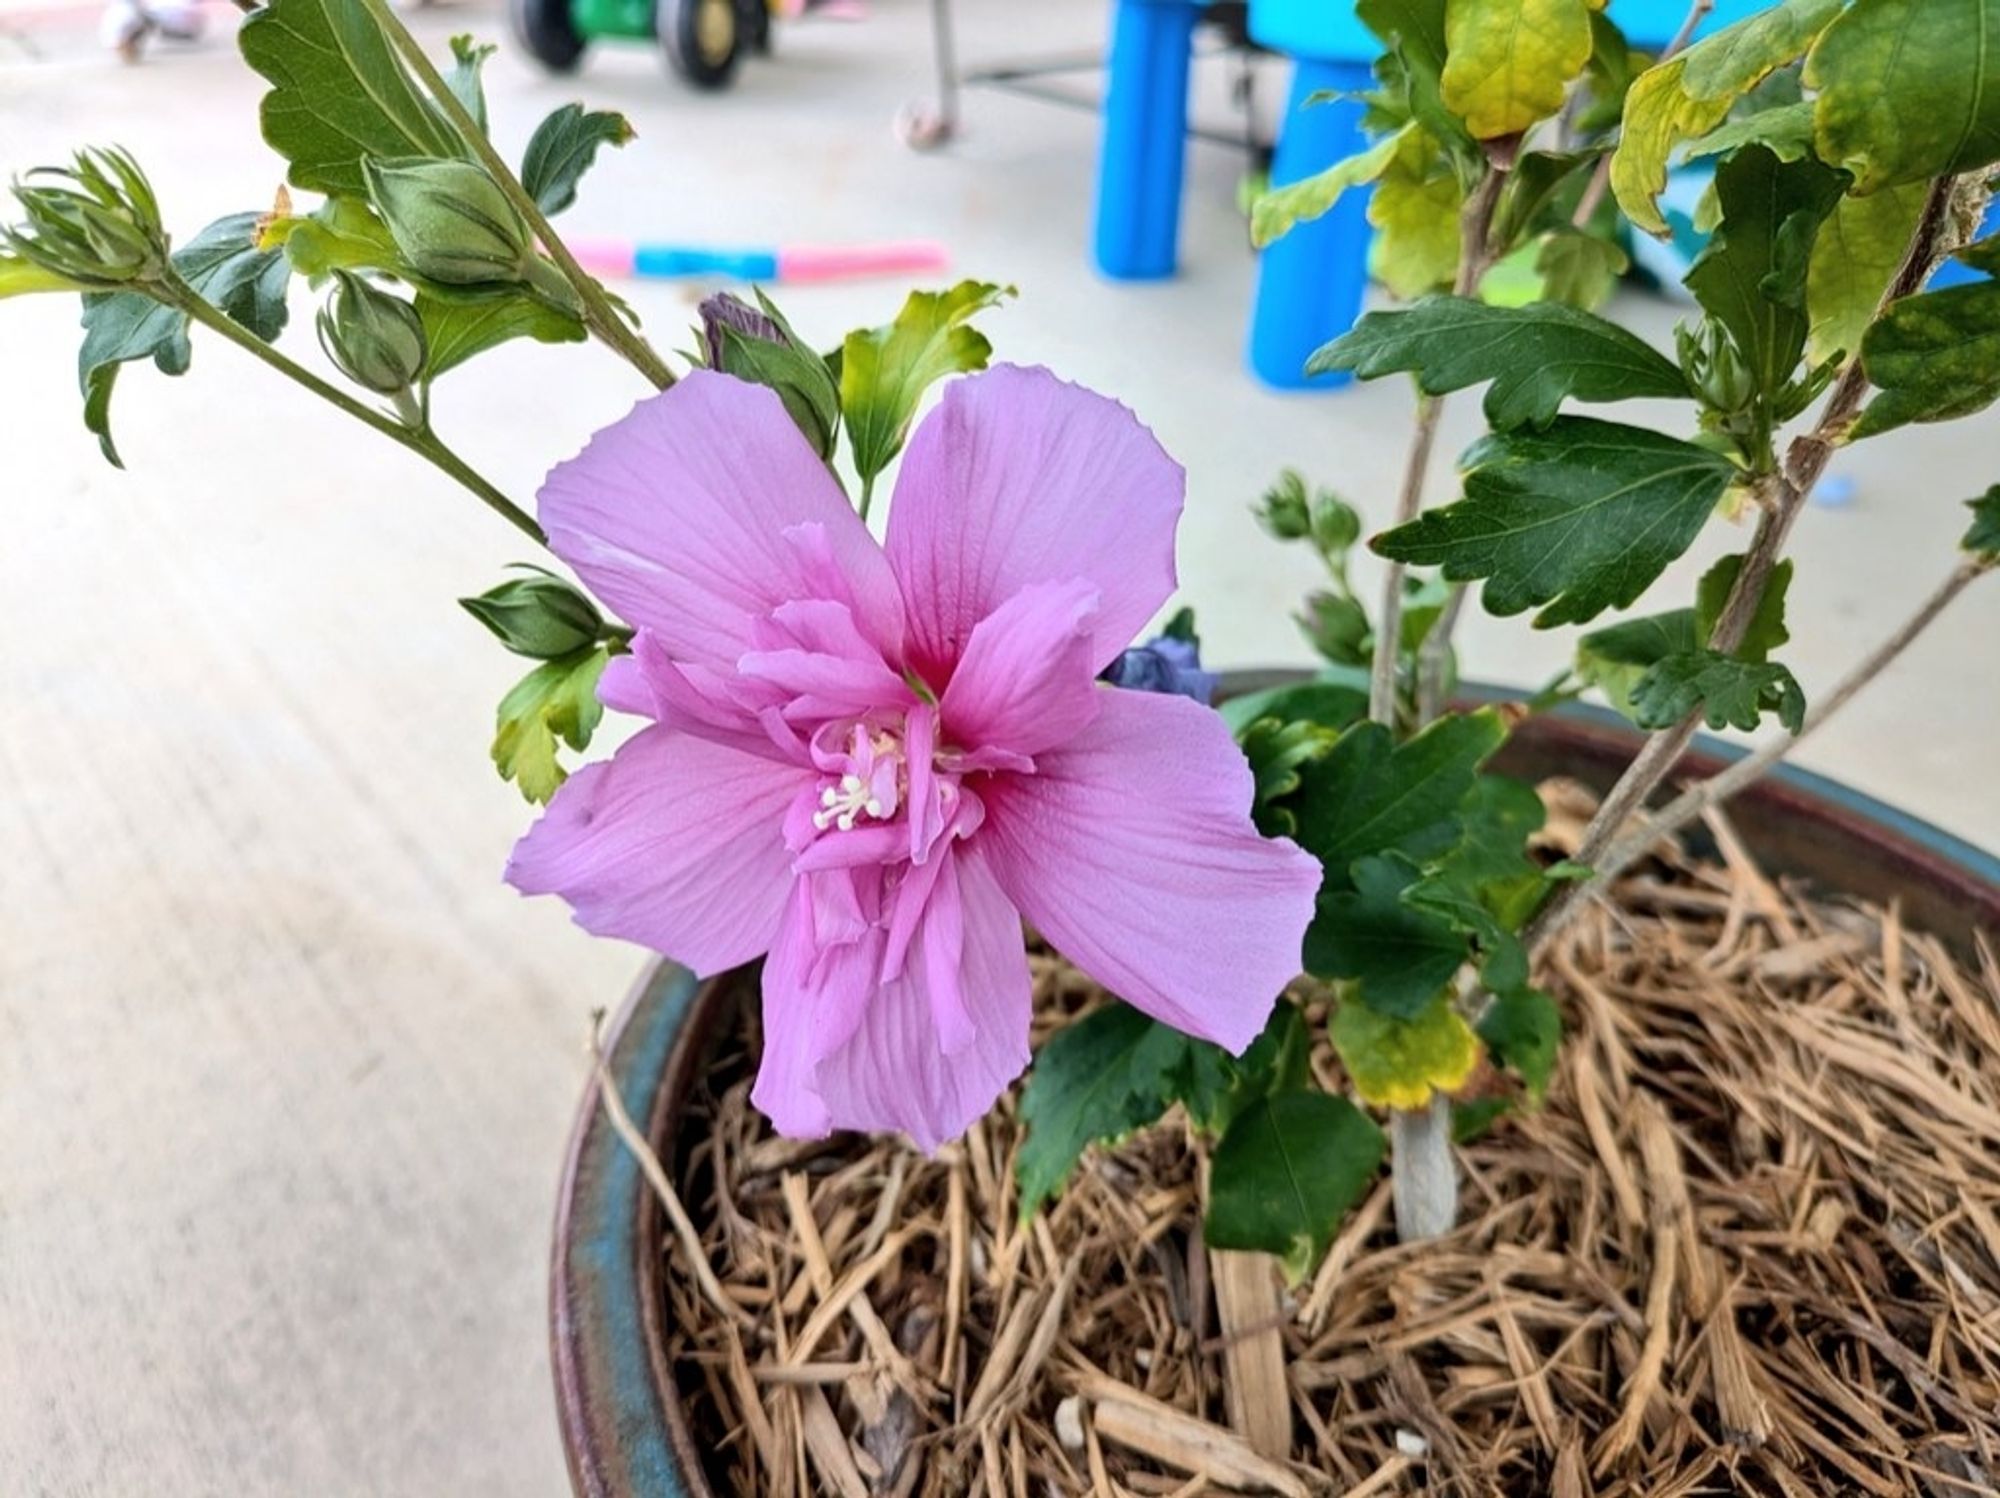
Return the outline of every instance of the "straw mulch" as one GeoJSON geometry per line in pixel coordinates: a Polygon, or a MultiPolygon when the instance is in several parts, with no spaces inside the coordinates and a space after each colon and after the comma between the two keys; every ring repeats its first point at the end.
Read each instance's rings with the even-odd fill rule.
{"type": "MultiPolygon", "coordinates": [[[[1200,1162],[1177,1115],[1112,1151],[1093,1152],[1056,1207],[1022,1230],[1011,1190],[1012,1100],[939,1159],[848,1135],[814,1146],[775,1139],[746,1102],[754,1036],[725,1046],[676,1173],[736,1315],[717,1315],[671,1246],[672,1354],[717,1493],[1008,1495],[1172,1493],[1618,1495],[1748,1494],[1963,1498],[2000,1489],[2000,965],[1970,970],[1887,912],[1817,902],[1766,880],[1718,822],[1721,862],[1655,861],[1624,883],[1619,909],[1585,916],[1546,965],[1569,1029],[1562,1069],[1542,1110],[1510,1119],[1464,1150],[1465,1224],[1444,1241],[1398,1247],[1383,1186],[1351,1219],[1314,1279],[1287,1291],[1260,1257],[1205,1253],[1198,1235],[1200,1162]]],[[[1037,958],[1040,1026],[1060,1024],[1100,995],[1057,959],[1037,958]]],[[[1585,806],[1553,787],[1551,841],[1559,849],[1585,806]]],[[[1321,1043],[1319,1076],[1339,1087],[1338,1064],[1321,1043]]]]}

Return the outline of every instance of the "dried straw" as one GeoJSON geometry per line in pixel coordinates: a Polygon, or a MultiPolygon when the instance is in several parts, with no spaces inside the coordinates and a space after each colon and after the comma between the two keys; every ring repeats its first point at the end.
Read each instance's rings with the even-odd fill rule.
{"type": "MultiPolygon", "coordinates": [[[[709,1072],[691,1152],[673,1167],[733,1316],[709,1304],[678,1236],[668,1234],[671,1353],[717,1493],[958,1495],[1320,1493],[1662,1498],[1701,1493],[1970,1498],[2000,1484],[2000,966],[1988,952],[1974,971],[1887,912],[1818,901],[1759,872],[1723,822],[1713,827],[1720,863],[1661,857],[1634,868],[1617,904],[1579,919],[1545,964],[1571,1032],[1549,1100],[1465,1149],[1466,1222],[1446,1239],[1406,1249],[1394,1243],[1382,1190],[1350,1220],[1315,1279],[1289,1291],[1201,1246],[1199,1158],[1179,1117],[1091,1157],[1054,1208],[1022,1229],[1011,1187],[1015,1100],[933,1160],[890,1140],[777,1141],[747,1103],[756,1042],[748,1014],[709,1072]]],[[[1045,1032],[1100,1001],[1096,988],[1056,958],[1036,955],[1037,1028],[1045,1032]]],[[[1583,825],[1587,801],[1552,786],[1552,855],[1583,825]]],[[[1323,1041],[1314,1068],[1339,1081],[1323,1041]]]]}

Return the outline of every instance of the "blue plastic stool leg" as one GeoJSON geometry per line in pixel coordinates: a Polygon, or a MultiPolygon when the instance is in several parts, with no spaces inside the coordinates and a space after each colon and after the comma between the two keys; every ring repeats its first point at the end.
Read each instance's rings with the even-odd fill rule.
{"type": "MultiPolygon", "coordinates": [[[[1281,389],[1331,389],[1347,382],[1347,375],[1304,376],[1304,365],[1314,350],[1350,329],[1359,314],[1368,281],[1368,254],[1372,231],[1366,217],[1367,191],[1349,190],[1326,216],[1298,226],[1262,252],[1250,333],[1249,361],[1255,373],[1268,384],[1281,389]]],[[[1336,63],[1299,59],[1272,170],[1273,186],[1295,182],[1366,148],[1368,142],[1361,129],[1363,105],[1351,98],[1304,106],[1309,95],[1326,89],[1350,94],[1373,87],[1372,69],[1363,63],[1336,63]]]]}
{"type": "Polygon", "coordinates": [[[1192,37],[1202,0],[1120,0],[1116,6],[1105,111],[1094,245],[1096,264],[1105,275],[1122,280],[1158,279],[1173,275],[1176,268],[1192,37]]]}

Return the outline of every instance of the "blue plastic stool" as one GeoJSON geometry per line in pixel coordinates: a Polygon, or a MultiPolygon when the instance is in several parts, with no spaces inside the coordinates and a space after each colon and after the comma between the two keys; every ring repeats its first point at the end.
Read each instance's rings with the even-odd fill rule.
{"type": "Polygon", "coordinates": [[[1161,279],[1176,273],[1192,34],[1205,0],[1119,0],[1115,7],[1099,177],[1094,249],[1096,262],[1105,275],[1122,280],[1161,279]]]}

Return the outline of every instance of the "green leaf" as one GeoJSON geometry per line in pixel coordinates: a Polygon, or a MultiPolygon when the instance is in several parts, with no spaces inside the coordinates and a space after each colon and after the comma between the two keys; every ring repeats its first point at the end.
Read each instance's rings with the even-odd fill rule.
{"type": "Polygon", "coordinates": [[[1532,787],[1496,775],[1481,775],[1460,807],[1461,841],[1434,866],[1424,881],[1404,894],[1407,902],[1441,915],[1478,940],[1489,957],[1521,957],[1510,936],[1535,912],[1547,885],[1547,875],[1527,851],[1528,840],[1544,826],[1545,808],[1532,787]]]}
{"type": "Polygon", "coordinates": [[[1727,458],[1689,443],[1642,429],[1565,415],[1546,431],[1495,434],[1469,452],[1464,499],[1375,538],[1373,546],[1381,555],[1416,565],[1439,566],[1452,581],[1484,579],[1483,604],[1489,612],[1506,617],[1544,603],[1536,627],[1586,622],[1608,608],[1629,606],[1692,542],[1739,471],[1727,458]]]}
{"type": "Polygon", "coordinates": [[[1740,116],[1699,138],[1686,149],[1685,156],[1690,160],[1726,155],[1742,147],[1756,145],[1766,148],[1784,162],[1795,162],[1812,156],[1814,119],[1813,105],[1808,101],[1800,101],[1740,116]]]}
{"type": "Polygon", "coordinates": [[[1445,853],[1460,837],[1459,808],[1472,788],[1480,765],[1504,744],[1507,727],[1497,711],[1484,709],[1471,713],[1450,713],[1400,744],[1384,724],[1361,723],[1348,730],[1325,757],[1304,768],[1295,808],[1299,844],[1321,860],[1329,890],[1346,887],[1348,871],[1359,858],[1395,850],[1419,861],[1445,853]]]}
{"type": "Polygon", "coordinates": [[[1301,786],[1300,768],[1323,756],[1338,738],[1338,731],[1309,721],[1286,721],[1265,717],[1247,726],[1237,738],[1251,769],[1254,785],[1253,818],[1261,834],[1268,837],[1289,836],[1297,829],[1293,812],[1282,803],[1301,786]]]}
{"type": "Polygon", "coordinates": [[[365,199],[362,159],[465,156],[468,149],[411,77],[365,6],[347,0],[272,0],[242,23],[238,41],[246,63],[273,85],[260,106],[264,139],[289,162],[289,179],[295,187],[365,199]]]}
{"type": "Polygon", "coordinates": [[[78,292],[84,290],[83,286],[16,256],[0,254],[0,298],[42,292],[78,292]]]}
{"type": "Polygon", "coordinates": [[[543,343],[582,342],[588,335],[580,319],[537,298],[510,291],[470,298],[444,298],[420,292],[414,302],[424,326],[429,352],[423,376],[429,382],[484,351],[515,338],[527,337],[543,343]]]}
{"type": "Polygon", "coordinates": [[[517,783],[525,799],[545,803],[568,776],[558,760],[558,740],[579,751],[587,747],[603,713],[595,689],[610,656],[607,647],[595,646],[540,665],[519,681],[500,703],[491,755],[503,779],[517,783]]]}
{"type": "Polygon", "coordinates": [[[1509,992],[1496,994],[1478,1025],[1478,1034],[1496,1061],[1519,1073],[1533,1099],[1540,1101],[1552,1076],[1561,1039],[1562,1027],[1560,1009],[1546,993],[1522,986],[1509,992]]]}
{"type": "Polygon", "coordinates": [[[1267,190],[1253,202],[1251,218],[1253,244],[1261,248],[1284,236],[1299,223],[1312,221],[1327,213],[1347,190],[1376,181],[1391,163],[1404,139],[1418,129],[1411,125],[1374,143],[1367,149],[1303,179],[1267,190]]]}
{"type": "Polygon", "coordinates": [[[1962,549],[1983,558],[2000,560],[2000,485],[1996,485],[1980,497],[1966,502],[1973,513],[1973,521],[1961,543],[1962,549]]]}
{"type": "Polygon", "coordinates": [[[1360,1098],[1373,1106],[1403,1110],[1426,1108],[1435,1092],[1451,1093],[1466,1085],[1477,1067],[1481,1052],[1478,1039],[1447,996],[1436,996],[1416,1013],[1397,1017],[1354,1003],[1340,1003],[1329,1026],[1330,1038],[1360,1098]]]}
{"type": "Polygon", "coordinates": [[[1811,324],[1807,345],[1807,355],[1815,364],[1843,355],[1858,355],[1866,330],[1875,318],[1886,290],[1905,259],[1929,188],[1923,184],[1905,184],[1862,197],[1844,196],[1814,241],[1808,276],[1807,302],[1811,324]]]}
{"type": "Polygon", "coordinates": [[[1280,686],[1225,699],[1216,708],[1232,732],[1240,736],[1258,721],[1269,718],[1287,722],[1304,722],[1339,731],[1355,723],[1367,715],[1369,688],[1366,673],[1352,673],[1337,679],[1319,679],[1280,686]]]}
{"type": "Polygon", "coordinates": [[[1367,217],[1377,232],[1370,251],[1370,273],[1396,295],[1409,300],[1453,283],[1461,255],[1463,188],[1455,167],[1431,134],[1420,128],[1404,132],[1395,155],[1381,174],[1367,208],[1367,217]]]}
{"type": "Polygon", "coordinates": [[[1360,1006],[1408,1020],[1420,1013],[1453,978],[1469,957],[1466,936],[1453,924],[1404,900],[1404,893],[1421,880],[1421,871],[1406,859],[1370,855],[1354,862],[1351,871],[1352,889],[1323,891],[1304,941],[1305,968],[1316,977],[1355,981],[1360,1006]]]}
{"type": "Polygon", "coordinates": [[[1707,311],[1727,328],[1758,389],[1767,398],[1775,398],[1788,382],[1802,358],[1810,322],[1806,301],[1810,253],[1816,235],[1841,198],[1844,185],[1841,175],[1813,160],[1784,163],[1765,147],[1744,148],[1718,169],[1715,185],[1722,212],[1722,223],[1687,275],[1686,284],[1707,311]]]}
{"type": "Polygon", "coordinates": [[[1220,1137],[1243,1110],[1261,1099],[1307,1087],[1311,1081],[1310,1057],[1311,1039],[1303,1014],[1297,1005],[1281,997],[1268,1023],[1239,1059],[1212,1043],[1186,1038],[1186,1059],[1173,1070],[1170,1091],[1186,1106],[1190,1119],[1206,1134],[1220,1137]]]}
{"type": "Polygon", "coordinates": [[[1614,708],[1629,720],[1637,717],[1630,694],[1649,669],[1667,656],[1700,650],[1705,635],[1698,633],[1694,609],[1683,608],[1652,616],[1626,620],[1583,636],[1578,643],[1574,671],[1588,685],[1599,689],[1614,708]]]}
{"type": "Polygon", "coordinates": [[[1292,1282],[1302,1280],[1322,1256],[1340,1224],[1379,1172],[1386,1145],[1380,1129],[1348,1100],[1313,1091],[1285,1092],[1253,1104],[1237,1117],[1212,1156],[1210,1202],[1203,1232],[1211,1248],[1269,1252],[1280,1257],[1292,1282]]]}
{"type": "Polygon", "coordinates": [[[1860,193],[1982,167],[2000,158],[2000,70],[1993,61],[2000,52],[2000,0],[1857,0],[1821,35],[1806,62],[1805,83],[1818,91],[1816,120],[1819,157],[1850,172],[1860,193]]]}
{"type": "Polygon", "coordinates": [[[1370,380],[1395,372],[1413,372],[1423,392],[1437,396],[1491,381],[1484,407],[1488,422],[1503,430],[1529,425],[1548,427],[1566,398],[1603,402],[1645,397],[1687,397],[1687,381],[1678,366],[1625,329],[1574,307],[1545,303],[1517,308],[1493,307],[1461,297],[1437,296],[1406,309],[1366,313],[1350,332],[1317,351],[1306,367],[1311,374],[1341,369],[1370,380]]]}
{"type": "Polygon", "coordinates": [[[281,247],[295,271],[317,287],[335,270],[377,270],[405,276],[391,232],[366,202],[358,198],[330,197],[310,215],[281,217],[263,225],[259,245],[265,248],[281,247]]]}
{"type": "Polygon", "coordinates": [[[2000,399],[2000,283],[1988,279],[1898,300],[1868,331],[1862,343],[1862,361],[1869,379],[1882,390],[1864,411],[1852,434],[1858,440],[1909,424],[1945,421],[1979,412],[2000,399]]]}
{"type": "Polygon", "coordinates": [[[1355,9],[1358,18],[1390,49],[1388,57],[1409,115],[1443,145],[1446,153],[1474,173],[1483,166],[1480,153],[1458,115],[1445,104],[1442,95],[1442,74],[1446,62],[1448,0],[1356,0],[1355,9]]]}
{"type": "Polygon", "coordinates": [[[1665,185],[1669,159],[1682,141],[1706,135],[1724,123],[1737,103],[1773,71],[1799,58],[1839,13],[1845,0],[1790,0],[1719,31],[1641,75],[1627,95],[1623,128],[1612,162],[1610,181],[1619,204],[1637,227],[1664,236],[1669,229],[1655,202],[1665,185]]]}
{"type": "Polygon", "coordinates": [[[1541,229],[1571,226],[1575,205],[1606,149],[1599,146],[1571,152],[1523,151],[1512,171],[1508,172],[1492,235],[1497,245],[1515,245],[1541,229]]]}
{"type": "Polygon", "coordinates": [[[476,43],[472,35],[462,34],[451,37],[449,43],[454,60],[453,66],[444,73],[445,81],[452,94],[473,118],[482,132],[488,129],[488,116],[481,75],[484,64],[498,49],[493,45],[476,43]]]}
{"type": "Polygon", "coordinates": [[[1650,669],[1631,692],[1637,724],[1652,731],[1673,726],[1699,707],[1711,729],[1732,726],[1747,732],[1756,729],[1764,712],[1775,712],[1784,726],[1795,735],[1801,730],[1806,708],[1804,694],[1789,670],[1781,665],[1740,660],[1707,649],[1667,656],[1650,669]]]}
{"type": "Polygon", "coordinates": [[[760,289],[755,293],[763,314],[776,329],[777,338],[760,336],[718,318],[712,333],[721,345],[714,353],[717,369],[776,391],[790,416],[820,456],[831,459],[836,446],[841,413],[839,386],[825,359],[798,336],[777,306],[760,289]]]}
{"type": "MultiPolygon", "coordinates": [[[[1786,601],[1795,566],[1790,558],[1779,561],[1772,570],[1741,644],[1731,654],[1741,660],[1762,664],[1775,649],[1791,639],[1785,620],[1786,601]]],[[[1702,646],[1707,646],[1740,574],[1744,556],[1732,555],[1720,559],[1699,581],[1695,614],[1697,638],[1702,646]]]]}
{"type": "Polygon", "coordinates": [[[1584,0],[1449,0],[1446,15],[1447,53],[1442,75],[1443,102],[1464,120],[1472,135],[1483,140],[1520,134],[1562,110],[1569,83],[1581,74],[1594,49],[1589,9],[1584,0]]]}
{"type": "Polygon", "coordinates": [[[1015,1161],[1020,1217],[1025,1222],[1066,1182],[1085,1149],[1092,1143],[1117,1139],[1157,1120],[1172,1101],[1175,1069],[1186,1064],[1187,1038],[1125,1004],[1113,1002],[1056,1032],[1040,1048],[1021,1097],[1020,1114],[1027,1131],[1015,1161]]]}
{"type": "Polygon", "coordinates": [[[586,110],[580,103],[560,106],[543,120],[528,143],[522,162],[521,182],[544,215],[552,217],[574,204],[580,179],[593,163],[600,146],[622,147],[634,138],[635,131],[625,117],[613,112],[586,110]]]}
{"type": "MultiPolygon", "coordinates": [[[[1990,276],[2000,276],[2000,234],[1994,234],[1968,245],[1956,252],[1954,258],[1975,271],[1990,276]]],[[[1918,194],[1917,201],[1921,202],[1923,196],[1918,194]]]]}
{"type": "Polygon", "coordinates": [[[863,481],[872,480],[901,450],[923,394],[932,383],[949,375],[984,369],[991,352],[990,342],[969,323],[976,313],[996,306],[1013,288],[966,280],[944,292],[912,292],[891,326],[849,333],[844,343],[839,374],[842,411],[846,421],[856,469],[863,481]]]}
{"type": "MultiPolygon", "coordinates": [[[[1613,240],[1581,230],[1557,230],[1544,237],[1536,254],[1535,267],[1543,282],[1543,296],[1552,302],[1587,311],[1602,305],[1611,296],[1619,280],[1631,266],[1625,250],[1613,240]]],[[[1679,390],[1671,393],[1677,395],[1685,393],[1684,379],[1679,390]]]]}
{"type": "MultiPolygon", "coordinates": [[[[85,400],[85,426],[98,436],[105,458],[122,468],[110,431],[109,402],[120,364],[150,358],[162,373],[179,376],[189,367],[191,352],[187,315],[137,292],[92,293],[84,296],[84,339],[79,356],[79,381],[85,400]]],[[[240,213],[215,221],[171,256],[177,272],[205,299],[265,342],[274,341],[286,324],[289,269],[282,252],[258,248],[258,214],[240,213]]]]}

